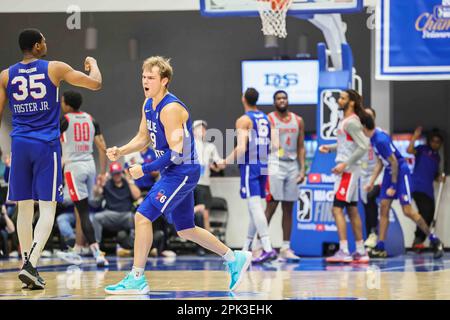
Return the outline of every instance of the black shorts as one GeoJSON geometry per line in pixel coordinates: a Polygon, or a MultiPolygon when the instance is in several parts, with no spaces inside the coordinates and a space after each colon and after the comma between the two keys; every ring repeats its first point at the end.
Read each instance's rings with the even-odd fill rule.
{"type": "Polygon", "coordinates": [[[197,185],[195,189],[194,190],[194,201],[195,205],[198,205],[203,204],[208,210],[211,208],[212,200],[212,196],[211,191],[209,186],[201,185],[197,185]]]}
{"type": "Polygon", "coordinates": [[[357,207],[357,202],[355,201],[351,202],[347,202],[340,200],[336,199],[336,197],[335,197],[333,202],[333,206],[336,207],[338,207],[342,209],[348,207],[357,207]]]}

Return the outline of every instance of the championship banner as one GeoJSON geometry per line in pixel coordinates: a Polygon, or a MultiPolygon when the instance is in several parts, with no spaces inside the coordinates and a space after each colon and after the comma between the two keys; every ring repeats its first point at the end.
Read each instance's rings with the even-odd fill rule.
{"type": "Polygon", "coordinates": [[[450,0],[379,0],[376,12],[377,17],[376,44],[376,79],[381,80],[450,80],[450,0]]]}

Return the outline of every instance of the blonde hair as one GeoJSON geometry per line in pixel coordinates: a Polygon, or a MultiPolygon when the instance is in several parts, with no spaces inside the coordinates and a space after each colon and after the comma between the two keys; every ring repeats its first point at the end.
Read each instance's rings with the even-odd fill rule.
{"type": "Polygon", "coordinates": [[[143,71],[147,70],[151,70],[155,66],[159,68],[159,72],[161,79],[166,78],[168,79],[168,84],[169,84],[173,76],[173,69],[170,63],[170,59],[160,56],[154,56],[147,58],[143,63],[142,69],[143,71]]]}

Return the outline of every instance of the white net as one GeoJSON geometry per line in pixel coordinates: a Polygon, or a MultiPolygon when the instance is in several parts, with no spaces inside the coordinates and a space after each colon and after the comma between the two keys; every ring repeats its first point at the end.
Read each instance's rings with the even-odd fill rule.
{"type": "Polygon", "coordinates": [[[258,4],[258,9],[262,22],[262,30],[265,35],[269,35],[276,36],[280,38],[284,38],[287,36],[286,23],[286,18],[287,12],[292,3],[293,0],[257,0],[258,4]]]}

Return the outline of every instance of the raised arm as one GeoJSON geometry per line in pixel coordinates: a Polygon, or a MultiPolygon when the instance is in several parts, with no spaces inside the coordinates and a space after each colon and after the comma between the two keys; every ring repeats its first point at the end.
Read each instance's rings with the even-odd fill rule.
{"type": "Polygon", "coordinates": [[[112,161],[116,161],[122,156],[135,152],[139,151],[143,149],[150,144],[150,137],[147,131],[146,119],[144,111],[144,108],[142,108],[142,116],[141,121],[138,132],[135,136],[130,142],[123,146],[119,148],[115,146],[107,149],[107,154],[108,158],[112,161]]]}
{"type": "Polygon", "coordinates": [[[163,125],[164,126],[165,136],[169,146],[170,150],[176,153],[181,154],[183,151],[183,145],[184,129],[183,127],[187,121],[189,116],[186,110],[180,104],[176,103],[170,103],[165,107],[160,114],[160,118],[163,125]]]}
{"type": "MultiPolygon", "coordinates": [[[[160,113],[160,120],[164,127],[165,135],[170,150],[169,150],[152,162],[142,165],[135,165],[129,169],[130,174],[134,179],[138,179],[145,174],[150,174],[154,171],[160,171],[169,166],[174,165],[178,165],[183,163],[182,155],[183,151],[183,140],[185,136],[184,131],[185,133],[184,126],[190,116],[184,107],[177,103],[169,103],[160,113]]],[[[188,137],[192,139],[194,137],[188,137]]]]}
{"type": "Polygon", "coordinates": [[[415,143],[420,137],[422,133],[422,126],[421,128],[420,126],[416,128],[408,146],[407,151],[408,154],[414,155],[416,154],[415,143]]]}
{"type": "Polygon", "coordinates": [[[85,61],[85,71],[89,72],[89,75],[79,71],[75,70],[69,65],[63,62],[57,61],[51,61],[49,64],[49,74],[52,81],[56,86],[59,86],[61,81],[65,81],[70,84],[79,87],[81,87],[96,91],[101,89],[102,85],[102,76],[95,59],[91,57],[87,57],[85,61]]]}
{"type": "Polygon", "coordinates": [[[8,79],[8,70],[6,69],[0,73],[0,126],[1,128],[1,123],[4,110],[5,107],[8,99],[6,90],[8,79]]]}

